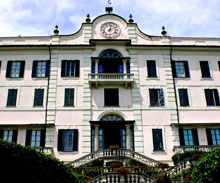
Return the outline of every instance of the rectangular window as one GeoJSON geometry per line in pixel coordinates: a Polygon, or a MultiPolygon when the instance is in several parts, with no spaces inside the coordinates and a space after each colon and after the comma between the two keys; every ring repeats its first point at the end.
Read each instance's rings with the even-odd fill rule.
{"type": "Polygon", "coordinates": [[[220,101],[219,94],[217,89],[205,89],[205,94],[207,106],[220,106],[220,101]]]}
{"type": "Polygon", "coordinates": [[[8,91],[7,106],[16,106],[17,94],[17,89],[9,89],[8,91]]]}
{"type": "Polygon", "coordinates": [[[8,141],[11,142],[15,142],[16,143],[17,142],[17,138],[18,130],[0,130],[0,138],[4,138],[3,139],[8,141]]]}
{"type": "Polygon", "coordinates": [[[61,77],[79,77],[79,71],[80,69],[79,64],[79,60],[74,60],[66,61],[68,60],[63,60],[62,63],[61,73],[61,77]]]}
{"type": "Polygon", "coordinates": [[[76,129],[72,130],[58,130],[58,151],[67,151],[65,152],[74,151],[78,151],[78,130],[76,129]]]}
{"type": "Polygon", "coordinates": [[[154,151],[161,151],[165,150],[163,148],[163,140],[162,133],[162,129],[152,129],[153,137],[153,141],[154,151]]]}
{"type": "Polygon", "coordinates": [[[45,145],[45,130],[30,130],[28,129],[26,133],[26,144],[25,144],[26,146],[37,147],[44,147],[45,145]]]}
{"type": "Polygon", "coordinates": [[[40,147],[41,139],[41,130],[32,130],[31,141],[31,147],[40,147]]]}
{"type": "Polygon", "coordinates": [[[211,76],[210,72],[209,65],[208,61],[200,61],[200,66],[201,70],[202,78],[210,78],[211,76]]]}
{"type": "Polygon", "coordinates": [[[110,88],[112,89],[104,89],[104,98],[105,96],[104,101],[105,102],[104,105],[107,106],[119,106],[119,91],[118,89],[114,89],[110,88]]]}
{"type": "Polygon", "coordinates": [[[156,68],[156,62],[153,60],[148,60],[147,63],[148,78],[149,77],[157,77],[156,68]]]}
{"type": "Polygon", "coordinates": [[[179,78],[183,77],[182,78],[186,77],[190,77],[189,70],[188,61],[172,61],[172,68],[174,77],[179,77],[179,78]]]}
{"type": "Polygon", "coordinates": [[[23,61],[8,61],[6,74],[6,78],[22,78],[24,74],[24,68],[25,62],[23,61]]]}
{"type": "Polygon", "coordinates": [[[208,145],[220,145],[220,129],[206,129],[208,142],[208,145]]]}
{"type": "Polygon", "coordinates": [[[33,61],[32,72],[32,77],[42,78],[47,77],[49,76],[50,66],[50,62],[48,61],[33,61]]]}
{"type": "Polygon", "coordinates": [[[164,98],[163,89],[149,89],[150,99],[150,106],[164,106],[164,98]]]}
{"type": "Polygon", "coordinates": [[[66,88],[65,91],[64,107],[65,106],[74,106],[74,89],[72,88],[66,88]]]}
{"type": "Polygon", "coordinates": [[[180,89],[178,90],[179,92],[179,96],[180,106],[189,106],[188,94],[187,89],[180,89]]]}
{"type": "Polygon", "coordinates": [[[220,61],[218,61],[218,62],[219,72],[220,70],[220,61]]]}
{"type": "Polygon", "coordinates": [[[34,102],[34,106],[43,106],[43,101],[44,93],[44,89],[35,89],[34,102]]]}
{"type": "Polygon", "coordinates": [[[180,134],[180,145],[185,146],[190,146],[199,145],[198,136],[197,129],[181,129],[179,130],[180,134]]]}

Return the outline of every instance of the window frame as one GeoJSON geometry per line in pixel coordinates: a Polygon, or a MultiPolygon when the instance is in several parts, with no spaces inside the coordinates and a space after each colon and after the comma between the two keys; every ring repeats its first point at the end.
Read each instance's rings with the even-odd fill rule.
{"type": "Polygon", "coordinates": [[[16,88],[8,88],[8,93],[7,98],[6,107],[16,107],[18,102],[18,89],[16,88]],[[10,96],[10,91],[16,91],[15,99],[13,99],[8,98],[12,96],[10,96]],[[12,103],[12,100],[14,100],[13,103],[14,104],[10,104],[12,103]]]}
{"type": "Polygon", "coordinates": [[[79,78],[80,76],[80,60],[76,59],[74,60],[62,60],[61,63],[61,77],[66,78],[79,78]],[[68,62],[70,62],[70,67],[68,72],[67,70],[67,66],[68,62]],[[73,70],[75,71],[72,71],[72,63],[74,63],[74,66],[73,70]],[[67,76],[67,72],[69,73],[67,76]],[[77,69],[78,67],[78,71],[77,69]]]}
{"type": "Polygon", "coordinates": [[[208,128],[207,130],[206,128],[206,133],[207,137],[208,145],[212,145],[219,146],[220,144],[220,128],[208,128]],[[212,131],[214,131],[214,135],[215,137],[213,140],[213,136],[212,131]],[[216,133],[217,130],[219,134],[216,133]],[[217,136],[218,134],[218,138],[217,136]],[[214,142],[215,140],[215,144],[214,142]]]}
{"type": "Polygon", "coordinates": [[[190,72],[189,61],[187,60],[172,60],[171,64],[172,68],[173,77],[176,78],[182,79],[185,78],[187,79],[188,78],[189,80],[190,76],[190,72]],[[177,74],[176,63],[183,63],[184,75],[185,76],[178,76],[177,74]]]}
{"type": "MultiPolygon", "coordinates": [[[[147,89],[149,90],[149,107],[165,107],[165,95],[164,88],[151,88],[147,89]],[[163,100],[162,98],[163,104],[164,105],[159,105],[158,101],[160,100],[158,100],[159,98],[160,97],[156,98],[156,101],[155,98],[154,99],[156,102],[155,105],[152,105],[153,101],[151,101],[151,99],[153,96],[151,98],[151,94],[153,94],[150,92],[154,90],[158,91],[161,90],[162,90],[163,96],[163,100]]],[[[157,97],[159,95],[157,91],[157,97]]],[[[155,96],[155,91],[153,95],[155,96]]]]}
{"type": "Polygon", "coordinates": [[[25,61],[21,60],[9,60],[7,63],[6,74],[6,78],[16,79],[17,78],[22,78],[24,77],[25,65],[25,61]],[[19,75],[17,76],[13,76],[12,73],[13,75],[12,71],[13,63],[20,63],[19,72],[20,73],[14,73],[19,75]]]}
{"type": "Polygon", "coordinates": [[[146,62],[146,68],[147,78],[149,79],[153,79],[158,78],[158,72],[157,61],[154,59],[147,59],[146,62]],[[155,66],[155,76],[149,76],[149,70],[148,63],[150,62],[154,62],[155,66]]]}
{"type": "MultiPolygon", "coordinates": [[[[179,131],[180,145],[183,146],[199,146],[199,142],[198,129],[196,128],[184,128],[182,129],[183,128],[179,129],[179,131]],[[186,140],[184,135],[184,131],[187,131],[187,135],[189,134],[188,131],[191,130],[192,136],[192,140],[193,144],[192,145],[188,144],[186,145],[186,140]]],[[[189,138],[188,136],[188,140],[189,142],[189,138]]]]}
{"type": "Polygon", "coordinates": [[[40,107],[44,106],[44,95],[45,91],[44,93],[44,88],[35,88],[34,91],[34,99],[33,106],[36,107],[40,107]],[[41,103],[40,103],[36,100],[39,99],[39,96],[36,96],[36,91],[39,90],[43,91],[42,94],[42,98],[40,99],[41,101],[41,103]]]}
{"type": "Polygon", "coordinates": [[[200,71],[201,79],[212,79],[211,65],[210,64],[209,60],[207,60],[202,59],[198,61],[200,62],[199,63],[200,71]],[[208,66],[209,76],[205,77],[207,76],[203,76],[202,71],[201,62],[207,62],[208,66]]]}
{"type": "Polygon", "coordinates": [[[103,90],[103,100],[104,98],[103,102],[103,106],[106,107],[120,107],[120,97],[121,99],[120,94],[120,89],[118,88],[108,87],[110,88],[106,87],[108,88],[105,87],[103,90]],[[117,90],[118,91],[117,94],[117,104],[116,105],[112,104],[114,105],[110,105],[106,104],[106,91],[109,90],[117,90]]]}
{"type": "Polygon", "coordinates": [[[179,106],[182,107],[190,107],[191,103],[190,105],[190,93],[188,88],[178,88],[178,93],[177,91],[178,95],[177,93],[179,101],[179,106]],[[188,105],[182,105],[181,102],[180,90],[182,90],[186,91],[187,95],[187,101],[188,105]]]}
{"type": "Polygon", "coordinates": [[[163,134],[163,129],[159,128],[152,128],[152,135],[153,147],[153,151],[155,152],[159,152],[163,151],[161,152],[165,151],[164,148],[164,141],[163,137],[164,139],[163,134]],[[154,132],[158,130],[160,130],[161,134],[161,138],[160,136],[161,139],[160,140],[162,144],[162,148],[158,148],[158,149],[155,148],[156,144],[154,143],[156,143],[158,139],[154,139],[154,132]]]}
{"type": "Polygon", "coordinates": [[[215,106],[213,107],[217,106],[220,106],[220,99],[219,90],[216,88],[206,88],[204,89],[206,104],[206,106],[215,106]],[[212,95],[211,96],[207,96],[208,94],[208,90],[211,91],[212,95]],[[212,98],[212,101],[209,101],[208,103],[208,99],[208,98],[212,98]],[[211,105],[209,102],[213,102],[211,105]],[[218,102],[217,100],[218,98],[218,102]]]}
{"type": "Polygon", "coordinates": [[[63,102],[64,100],[63,106],[66,107],[75,107],[76,100],[75,102],[76,98],[76,96],[75,92],[76,92],[75,88],[69,87],[68,88],[64,88],[63,95],[64,93],[64,98],[63,102]],[[66,101],[66,91],[69,90],[73,90],[73,99],[71,104],[67,104],[66,101]]]}

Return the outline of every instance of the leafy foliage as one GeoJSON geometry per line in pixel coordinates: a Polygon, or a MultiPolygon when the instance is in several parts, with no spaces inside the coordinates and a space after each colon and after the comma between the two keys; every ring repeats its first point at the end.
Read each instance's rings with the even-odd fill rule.
{"type": "Polygon", "coordinates": [[[183,178],[183,183],[192,183],[192,169],[190,168],[185,170],[184,170],[179,173],[177,173],[177,174],[170,177],[172,179],[181,179],[182,180],[183,178]]]}
{"type": "Polygon", "coordinates": [[[74,172],[70,166],[66,165],[55,158],[49,155],[45,155],[44,153],[39,152],[34,149],[30,147],[26,147],[0,139],[0,160],[1,164],[0,164],[1,180],[7,180],[6,182],[40,183],[46,182],[49,183],[63,183],[78,182],[83,183],[85,178],[81,175],[74,172]]]}
{"type": "Polygon", "coordinates": [[[206,154],[207,154],[207,152],[196,150],[192,151],[187,151],[183,153],[177,153],[174,155],[173,155],[172,159],[175,165],[179,162],[187,158],[192,158],[192,159],[200,157],[206,154]]]}
{"type": "Polygon", "coordinates": [[[211,152],[202,157],[196,164],[192,172],[192,178],[193,182],[197,182],[204,183],[211,182],[215,183],[220,182],[220,148],[216,148],[211,152]]]}

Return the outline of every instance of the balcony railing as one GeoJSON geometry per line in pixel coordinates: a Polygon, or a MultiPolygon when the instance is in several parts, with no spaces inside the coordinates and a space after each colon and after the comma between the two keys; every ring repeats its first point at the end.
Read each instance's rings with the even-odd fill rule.
{"type": "Polygon", "coordinates": [[[46,154],[52,154],[53,152],[53,148],[51,147],[36,147],[35,149],[38,151],[42,152],[46,154]]]}
{"type": "Polygon", "coordinates": [[[220,147],[220,146],[210,145],[203,145],[199,146],[174,146],[174,151],[175,153],[180,152],[182,152],[194,150],[211,151],[217,147],[220,147]]]}
{"type": "Polygon", "coordinates": [[[114,83],[115,84],[122,84],[126,87],[130,86],[133,87],[134,78],[134,74],[128,73],[90,73],[89,76],[89,80],[90,86],[94,86],[97,87],[99,85],[110,84],[114,83]]]}

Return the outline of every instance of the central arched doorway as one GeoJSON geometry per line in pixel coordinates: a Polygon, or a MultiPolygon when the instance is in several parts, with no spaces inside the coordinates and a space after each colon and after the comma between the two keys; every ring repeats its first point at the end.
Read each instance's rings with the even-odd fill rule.
{"type": "Polygon", "coordinates": [[[99,120],[101,121],[90,121],[91,125],[91,150],[92,152],[99,149],[106,149],[111,147],[109,146],[113,146],[118,145],[120,148],[125,149],[130,149],[134,150],[134,129],[133,127],[134,121],[128,121],[124,120],[121,116],[114,114],[108,114],[110,115],[106,115],[99,120]]]}

